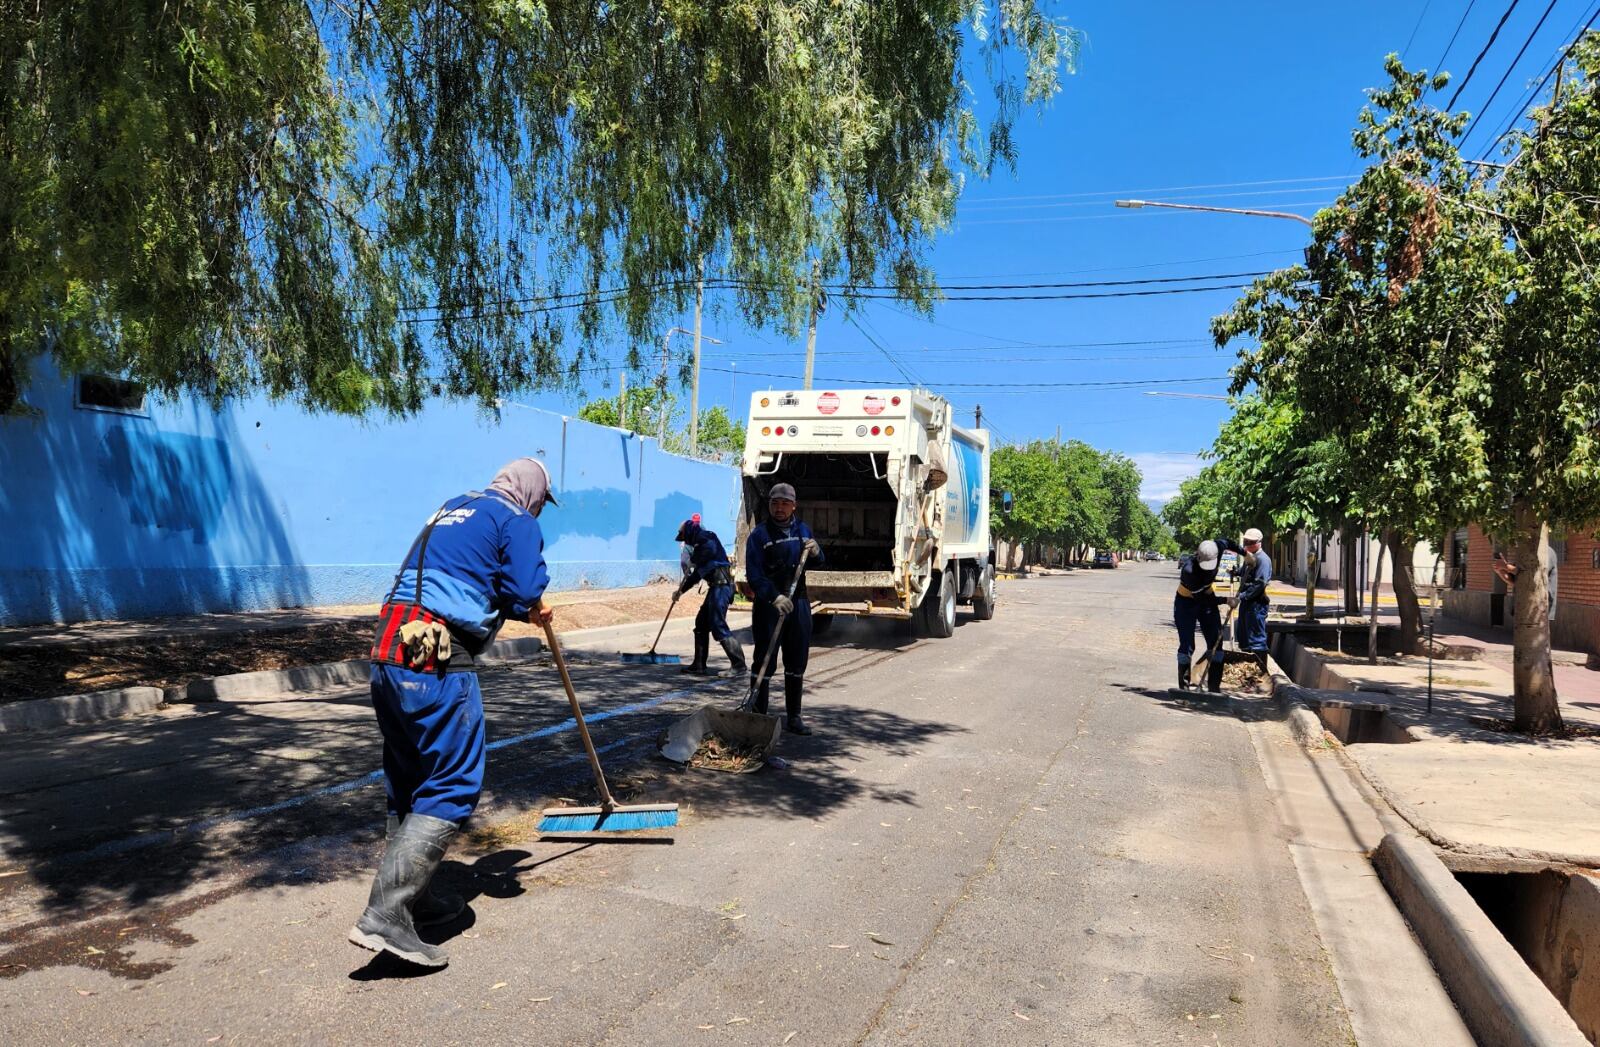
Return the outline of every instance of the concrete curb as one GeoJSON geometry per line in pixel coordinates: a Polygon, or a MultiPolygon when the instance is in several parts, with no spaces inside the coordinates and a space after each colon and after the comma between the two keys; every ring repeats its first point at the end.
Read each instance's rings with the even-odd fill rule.
{"type": "Polygon", "coordinates": [[[1392,833],[1385,837],[1371,859],[1383,882],[1429,954],[1468,1027],[1480,1043],[1520,1047],[1581,1047],[1588,1042],[1574,1021],[1425,842],[1392,833]]]}
{"type": "Polygon", "coordinates": [[[127,688],[60,697],[28,700],[0,705],[0,734],[103,720],[154,710],[164,702],[164,692],[158,687],[132,687],[127,688]]]}

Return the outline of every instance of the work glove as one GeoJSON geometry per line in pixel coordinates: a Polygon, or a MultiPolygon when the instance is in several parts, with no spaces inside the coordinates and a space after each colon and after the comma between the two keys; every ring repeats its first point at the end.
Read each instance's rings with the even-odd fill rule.
{"type": "Polygon", "coordinates": [[[685,578],[673,595],[672,600],[675,602],[691,588],[694,583],[692,579],[685,578]]]}
{"type": "Polygon", "coordinates": [[[781,614],[786,615],[792,612],[794,605],[793,601],[786,595],[780,594],[773,599],[772,604],[773,608],[781,614]]]}
{"type": "Polygon", "coordinates": [[[802,547],[803,551],[810,559],[815,559],[821,557],[821,548],[817,541],[813,538],[805,539],[802,547]]]}

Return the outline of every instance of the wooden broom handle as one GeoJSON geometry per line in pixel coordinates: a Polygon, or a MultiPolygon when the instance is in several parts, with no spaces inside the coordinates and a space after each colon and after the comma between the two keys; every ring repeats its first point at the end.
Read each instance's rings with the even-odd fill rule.
{"type": "Polygon", "coordinates": [[[588,730],[558,641],[550,621],[541,623],[555,663],[558,670],[584,747],[594,775],[602,807],[611,808],[615,806],[596,751],[588,730]]]}

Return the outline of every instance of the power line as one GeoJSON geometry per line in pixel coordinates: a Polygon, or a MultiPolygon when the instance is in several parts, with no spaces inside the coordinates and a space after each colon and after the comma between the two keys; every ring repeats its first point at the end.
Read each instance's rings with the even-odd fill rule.
{"type": "Polygon", "coordinates": [[[1527,114],[1529,107],[1549,82],[1551,78],[1567,59],[1576,45],[1600,17],[1599,5],[1580,26],[1574,22],[1574,28],[1569,31],[1570,41],[1558,59],[1535,86],[1524,95],[1511,119],[1481,155],[1479,159],[1486,158],[1527,114]]]}
{"type": "MultiPolygon", "coordinates": [[[[1012,284],[941,284],[939,290],[944,291],[1017,290],[1117,287],[1198,282],[1202,281],[1256,278],[1272,275],[1276,270],[1257,271],[1119,280],[1071,282],[1035,282],[1012,284]]],[[[824,286],[830,290],[841,289],[894,290],[893,285],[871,284],[830,284],[824,286]]]]}
{"type": "MultiPolygon", "coordinates": [[[[1337,187],[1338,183],[1296,188],[1281,188],[1221,193],[1177,194],[1161,193],[1162,199],[1176,201],[1206,201],[1256,197],[1274,195],[1300,195],[1326,192],[1337,187]]],[[[1099,199],[1052,202],[1033,202],[1011,203],[996,201],[975,201],[966,205],[967,209],[983,206],[985,214],[990,210],[1039,210],[1057,208],[1081,208],[1102,206],[1114,196],[1099,199]]]]}
{"type": "MultiPolygon", "coordinates": [[[[1077,388],[1136,388],[1151,385],[1191,384],[1229,380],[1227,375],[1218,377],[1135,379],[1077,382],[1012,382],[990,383],[966,382],[938,382],[940,388],[992,389],[1077,388]]],[[[827,378],[813,377],[813,384],[838,385],[897,386],[898,382],[894,379],[871,378],[827,378]]],[[[801,380],[803,376],[785,373],[739,370],[740,375],[801,380]]],[[[731,374],[732,369],[705,367],[701,369],[731,374]]]]}
{"type": "MultiPolygon", "coordinates": [[[[979,226],[1010,224],[1031,224],[1092,221],[1134,218],[1130,211],[1119,210],[1105,214],[984,219],[958,221],[960,228],[979,226]]],[[[1320,209],[1336,202],[1336,198],[1305,201],[1293,200],[1252,202],[1252,207],[1260,209],[1269,208],[1283,209],[1308,207],[1320,209]]],[[[1192,216],[1194,212],[1181,210],[1161,211],[1166,216],[1192,216]]]]}
{"type": "Polygon", "coordinates": [[[1551,0],[1544,12],[1491,93],[1478,112],[1474,117],[1461,137],[1461,141],[1464,145],[1483,116],[1488,110],[1546,21],[1559,0],[1551,0]]]}
{"type": "MultiPolygon", "coordinates": [[[[941,300],[951,302],[994,301],[1047,301],[1142,297],[1246,289],[1248,284],[1223,284],[1200,287],[1172,287],[1149,290],[1094,292],[1081,294],[1067,293],[993,295],[947,295],[941,300]]],[[[899,299],[900,296],[874,293],[838,292],[841,297],[866,300],[899,299]]]]}
{"type": "Polygon", "coordinates": [[[1475,4],[1476,0],[1470,0],[1438,61],[1432,66],[1432,70],[1435,74],[1441,70],[1463,27],[1475,4]]]}
{"type": "Polygon", "coordinates": [[[1401,53],[1404,55],[1409,55],[1411,46],[1415,39],[1418,31],[1425,18],[1431,6],[1431,0],[1427,0],[1421,12],[1401,53]]]}
{"type": "Polygon", "coordinates": [[[983,197],[972,200],[969,204],[983,204],[1008,200],[1046,200],[1069,199],[1103,196],[1121,196],[1139,194],[1166,193],[1210,189],[1225,189],[1242,187],[1287,185],[1327,181],[1345,181],[1345,175],[1320,176],[1256,181],[1246,181],[1135,189],[1125,189],[1057,194],[983,197]]]}
{"type": "Polygon", "coordinates": [[[1290,249],[1275,250],[1232,255],[1165,261],[1123,266],[1108,266],[1077,270],[995,274],[949,274],[948,278],[954,280],[981,279],[1001,279],[1088,274],[1092,273],[1129,271],[1170,266],[1207,263],[1286,255],[1299,255],[1298,251],[1290,249]]]}
{"type": "Polygon", "coordinates": [[[1511,0],[1510,4],[1503,14],[1482,50],[1478,53],[1466,75],[1456,89],[1450,100],[1444,108],[1447,112],[1453,109],[1462,91],[1470,81],[1479,65],[1495,42],[1499,33],[1521,0],[1511,0]]]}

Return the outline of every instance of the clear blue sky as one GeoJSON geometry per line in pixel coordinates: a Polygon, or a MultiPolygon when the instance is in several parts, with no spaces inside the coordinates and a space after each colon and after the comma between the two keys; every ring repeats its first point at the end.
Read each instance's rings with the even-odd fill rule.
{"type": "MultiPolygon", "coordinates": [[[[1384,54],[1399,50],[1410,67],[1434,68],[1460,26],[1445,66],[1460,81],[1511,2],[1506,0],[1414,0],[1326,3],[1101,2],[1064,13],[1087,37],[1077,70],[1048,109],[1020,119],[1018,171],[967,185],[954,229],[939,241],[932,256],[942,284],[1117,280],[1250,272],[1292,263],[1306,240],[1307,227],[1285,220],[1114,209],[1119,195],[1309,213],[1330,201],[1358,169],[1348,140],[1367,88],[1382,82],[1384,54]]],[[[911,374],[958,404],[969,423],[975,403],[1002,442],[1061,435],[1132,455],[1146,471],[1146,497],[1168,498],[1179,479],[1199,469],[1194,454],[1209,444],[1228,407],[1212,400],[1148,396],[1145,390],[1050,387],[1049,383],[1206,378],[1217,380],[1167,386],[1173,391],[1221,394],[1232,355],[1211,348],[1206,326],[1237,292],[1214,291],[1180,295],[1037,302],[945,302],[929,321],[906,314],[895,302],[867,303],[859,319],[911,374]],[[975,389],[959,383],[1024,383],[1025,388],[975,389]]],[[[745,328],[726,316],[708,316],[706,332],[726,339],[726,346],[707,346],[700,403],[744,407],[752,389],[797,387],[802,372],[805,342],[745,328]]],[[[1468,141],[1486,147],[1590,14],[1594,0],[1558,0],[1468,141]]],[[[906,384],[898,369],[835,309],[819,325],[817,387],[844,379],[906,384]]],[[[1549,0],[1519,2],[1461,96],[1458,108],[1482,108],[1549,5],[1549,0]]],[[[579,396],[535,397],[539,405],[575,411],[579,396]]]]}

